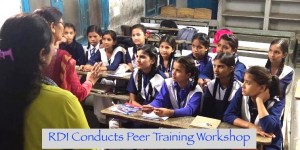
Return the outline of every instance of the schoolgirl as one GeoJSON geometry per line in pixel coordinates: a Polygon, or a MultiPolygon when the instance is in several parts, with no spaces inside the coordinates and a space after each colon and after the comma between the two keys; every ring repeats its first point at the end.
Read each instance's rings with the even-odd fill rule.
{"type": "Polygon", "coordinates": [[[245,128],[255,128],[258,134],[265,137],[273,137],[271,145],[265,145],[263,149],[281,149],[283,138],[281,130],[281,122],[280,120],[284,106],[284,104],[280,102],[281,98],[279,97],[280,93],[279,80],[277,76],[272,76],[266,68],[258,66],[252,66],[246,71],[242,87],[238,90],[233,98],[224,114],[224,121],[237,126],[245,128]]]}
{"type": "Polygon", "coordinates": [[[133,47],[129,47],[126,52],[125,62],[124,66],[127,70],[132,71],[133,71],[133,69],[137,67],[136,64],[136,59],[137,49],[138,47],[142,47],[146,42],[146,29],[144,25],[140,24],[136,24],[131,27],[131,37],[134,44],[134,46],[133,47]]]}
{"type": "Polygon", "coordinates": [[[157,69],[157,52],[154,46],[147,44],[137,49],[136,62],[137,66],[134,70],[131,76],[128,84],[127,89],[130,94],[129,95],[130,99],[129,102],[135,105],[139,106],[149,104],[155,97],[160,90],[162,85],[164,81],[165,76],[162,72],[157,69]]]}
{"type": "Polygon", "coordinates": [[[208,83],[207,89],[205,92],[201,115],[222,120],[224,112],[228,106],[230,101],[233,97],[234,96],[236,91],[241,87],[242,83],[235,79],[234,78],[234,73],[235,59],[234,55],[230,54],[222,53],[218,53],[214,59],[213,67],[214,73],[216,78],[212,80],[208,83]]]}
{"type": "Polygon", "coordinates": [[[281,95],[284,99],[285,101],[285,96],[289,91],[294,78],[295,73],[293,69],[291,67],[284,64],[285,62],[285,58],[287,57],[288,53],[288,43],[286,40],[282,39],[276,39],[272,41],[270,47],[268,54],[268,60],[265,66],[269,71],[272,75],[276,75],[279,78],[280,82],[281,91],[281,95]]]}
{"type": "Polygon", "coordinates": [[[153,101],[149,104],[142,107],[142,110],[148,113],[152,111],[159,116],[177,117],[184,116],[191,116],[197,114],[200,106],[201,98],[203,93],[201,87],[197,84],[198,76],[198,70],[193,61],[190,57],[186,56],[179,58],[175,60],[172,73],[172,78],[166,79],[159,93],[153,101]]]}
{"type": "Polygon", "coordinates": [[[85,52],[81,44],[76,41],[76,30],[74,25],[70,23],[65,23],[64,26],[64,33],[63,37],[64,37],[66,41],[62,43],[60,43],[59,48],[65,50],[71,54],[73,59],[77,60],[76,61],[76,65],[80,66],[81,65],[85,65],[86,63],[85,56],[85,52]]]}
{"type": "MultiPolygon", "coordinates": [[[[102,35],[102,31],[100,27],[96,25],[92,25],[87,28],[87,32],[86,32],[88,40],[88,44],[87,47],[84,47],[85,50],[86,62],[91,59],[91,57],[97,54],[98,56],[99,54],[99,50],[101,46],[102,35]]],[[[92,66],[90,65],[82,65],[81,67],[80,65],[80,70],[86,71],[90,71],[92,68],[92,66]]]]}
{"type": "Polygon", "coordinates": [[[208,50],[209,46],[210,43],[209,38],[205,33],[196,33],[193,37],[191,43],[192,41],[192,53],[193,54],[187,55],[193,58],[197,67],[198,67],[199,73],[199,77],[198,82],[201,87],[205,87],[210,80],[214,78],[213,73],[213,68],[211,58],[208,54],[208,50]]]}
{"type": "Polygon", "coordinates": [[[238,45],[238,38],[234,35],[233,35],[226,34],[222,35],[217,45],[217,53],[227,53],[234,54],[236,58],[235,59],[235,66],[234,75],[236,79],[242,82],[243,82],[244,73],[246,69],[246,67],[243,63],[239,61],[237,53],[238,45]]]}
{"type": "Polygon", "coordinates": [[[158,69],[162,71],[166,76],[167,78],[172,76],[172,72],[174,57],[176,46],[176,41],[174,36],[168,35],[166,35],[162,37],[159,43],[159,50],[158,65],[158,69]]]}
{"type": "Polygon", "coordinates": [[[117,36],[115,32],[111,30],[108,30],[104,32],[102,38],[102,47],[104,48],[100,48],[89,60],[87,64],[88,65],[92,66],[93,65],[97,62],[99,62],[103,65],[101,65],[101,70],[104,71],[108,70],[109,71],[115,71],[118,67],[123,61],[123,55],[122,48],[118,46],[117,45],[117,36]]]}

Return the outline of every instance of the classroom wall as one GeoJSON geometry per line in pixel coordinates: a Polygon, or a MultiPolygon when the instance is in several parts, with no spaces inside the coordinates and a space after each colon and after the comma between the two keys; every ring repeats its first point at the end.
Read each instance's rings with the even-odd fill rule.
{"type": "Polygon", "coordinates": [[[187,6],[187,0],[176,0],[176,7],[179,8],[186,8],[187,6]]]}
{"type": "Polygon", "coordinates": [[[2,25],[5,21],[5,20],[13,15],[17,14],[21,12],[21,5],[20,0],[12,0],[6,1],[8,0],[0,0],[0,27],[1,29],[2,25]]]}
{"type": "Polygon", "coordinates": [[[121,33],[121,28],[120,30],[121,25],[133,25],[140,22],[140,17],[144,16],[144,9],[145,5],[144,1],[138,0],[110,0],[109,3],[109,25],[108,29],[114,30],[115,31],[119,33],[121,33]]]}

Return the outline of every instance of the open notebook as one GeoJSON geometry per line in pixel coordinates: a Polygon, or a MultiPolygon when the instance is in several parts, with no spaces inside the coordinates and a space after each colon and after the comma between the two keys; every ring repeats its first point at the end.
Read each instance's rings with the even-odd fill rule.
{"type": "Polygon", "coordinates": [[[217,129],[217,128],[221,122],[221,120],[211,118],[200,116],[196,116],[195,118],[190,125],[191,127],[202,128],[213,129],[217,129]]]}

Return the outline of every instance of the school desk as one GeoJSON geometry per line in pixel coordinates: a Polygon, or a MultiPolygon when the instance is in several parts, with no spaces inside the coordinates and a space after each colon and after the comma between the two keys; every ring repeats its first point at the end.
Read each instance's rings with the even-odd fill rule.
{"type": "MultiPolygon", "coordinates": [[[[146,124],[160,127],[171,128],[183,128],[187,129],[190,128],[194,128],[188,125],[193,121],[195,117],[188,116],[184,117],[169,118],[169,119],[163,121],[159,121],[155,120],[145,119],[142,117],[141,118],[142,113],[141,111],[128,115],[123,114],[121,113],[113,112],[111,109],[111,107],[115,107],[113,106],[110,107],[100,111],[102,113],[108,117],[105,118],[117,118],[131,121],[138,122],[146,124]]],[[[263,137],[259,135],[257,135],[256,141],[260,148],[261,150],[263,144],[264,145],[268,145],[270,144],[272,140],[271,138],[263,137]]],[[[224,129],[239,128],[239,127],[223,122],[222,121],[218,128],[220,129],[224,129]]]]}

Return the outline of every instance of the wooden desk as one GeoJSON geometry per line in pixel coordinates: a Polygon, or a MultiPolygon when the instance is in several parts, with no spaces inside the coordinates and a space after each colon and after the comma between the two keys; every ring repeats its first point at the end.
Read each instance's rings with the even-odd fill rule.
{"type": "MultiPolygon", "coordinates": [[[[113,71],[104,71],[103,75],[102,73],[102,78],[115,79],[125,80],[129,80],[130,79],[130,75],[122,76],[117,76],[113,74],[113,71]]],[[[76,70],[78,75],[87,75],[88,72],[77,70],[76,70]]]]}
{"type": "MultiPolygon", "coordinates": [[[[164,121],[160,121],[154,120],[145,119],[141,117],[142,113],[141,111],[134,113],[130,115],[127,115],[111,111],[110,107],[103,110],[101,110],[101,113],[107,116],[107,118],[111,117],[116,118],[127,120],[144,123],[145,124],[162,127],[169,128],[194,128],[189,126],[192,121],[193,121],[195,117],[188,116],[186,117],[182,117],[170,118],[164,121]]],[[[257,140],[256,138],[257,143],[264,145],[268,145],[271,143],[272,139],[270,138],[263,137],[259,135],[257,135],[257,140]]],[[[224,122],[222,122],[219,126],[218,128],[223,129],[240,128],[224,122]]],[[[110,106],[113,107],[115,106],[110,106]]]]}
{"type": "Polygon", "coordinates": [[[159,27],[146,27],[146,29],[155,30],[169,31],[179,31],[179,29],[175,28],[159,27]]]}

